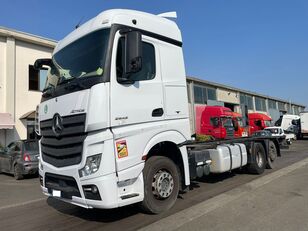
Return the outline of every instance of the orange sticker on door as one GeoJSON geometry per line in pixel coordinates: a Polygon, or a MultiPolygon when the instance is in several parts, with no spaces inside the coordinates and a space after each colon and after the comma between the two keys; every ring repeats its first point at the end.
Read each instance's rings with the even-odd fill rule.
{"type": "Polygon", "coordinates": [[[127,157],[128,155],[128,153],[127,144],[125,140],[121,141],[117,141],[116,143],[116,146],[118,157],[119,158],[127,157]]]}

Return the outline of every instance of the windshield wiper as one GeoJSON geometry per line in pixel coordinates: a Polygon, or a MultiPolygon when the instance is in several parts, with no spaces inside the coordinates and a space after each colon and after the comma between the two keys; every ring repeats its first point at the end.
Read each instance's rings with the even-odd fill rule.
{"type": "Polygon", "coordinates": [[[49,97],[53,95],[54,95],[55,91],[55,87],[53,86],[54,85],[50,86],[44,89],[43,92],[42,97],[47,98],[45,97],[49,97]]]}
{"type": "Polygon", "coordinates": [[[73,90],[77,88],[81,90],[86,89],[86,85],[85,87],[84,84],[77,78],[75,78],[69,85],[65,86],[65,89],[68,90],[73,90]]]}

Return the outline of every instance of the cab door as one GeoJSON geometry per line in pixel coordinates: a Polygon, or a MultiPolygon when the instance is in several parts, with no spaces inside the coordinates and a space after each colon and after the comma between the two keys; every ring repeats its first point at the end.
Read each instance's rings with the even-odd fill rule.
{"type": "Polygon", "coordinates": [[[124,74],[125,42],[125,38],[118,33],[115,37],[112,65],[111,76],[111,127],[149,122],[161,120],[164,118],[162,81],[161,78],[159,62],[159,50],[155,43],[155,39],[149,38],[151,37],[142,36],[142,67],[140,72],[130,74],[130,79],[135,81],[132,83],[120,83],[119,80],[124,74]]]}
{"type": "Polygon", "coordinates": [[[126,38],[117,33],[115,37],[111,66],[110,89],[110,120],[112,131],[114,135],[116,155],[116,160],[117,172],[139,164],[143,163],[141,157],[148,141],[152,137],[157,134],[162,125],[161,122],[165,117],[163,98],[163,90],[160,67],[159,56],[159,48],[156,39],[142,35],[142,67],[140,71],[136,73],[132,73],[128,78],[134,82],[128,83],[124,83],[118,80],[124,76],[125,40],[126,38]]]}

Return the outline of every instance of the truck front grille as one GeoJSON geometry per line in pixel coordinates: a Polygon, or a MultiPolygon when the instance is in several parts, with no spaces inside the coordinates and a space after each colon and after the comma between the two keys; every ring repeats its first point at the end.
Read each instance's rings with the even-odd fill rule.
{"type": "Polygon", "coordinates": [[[226,138],[234,138],[234,129],[231,127],[227,127],[226,130],[226,138]]]}
{"type": "Polygon", "coordinates": [[[85,127],[86,114],[79,114],[81,115],[67,116],[62,118],[63,131],[61,132],[60,136],[56,136],[52,129],[53,123],[52,119],[41,121],[40,126],[42,138],[41,139],[41,147],[42,157],[44,161],[56,167],[63,167],[78,164],[81,162],[82,157],[83,143],[87,135],[84,131],[85,127]]]}

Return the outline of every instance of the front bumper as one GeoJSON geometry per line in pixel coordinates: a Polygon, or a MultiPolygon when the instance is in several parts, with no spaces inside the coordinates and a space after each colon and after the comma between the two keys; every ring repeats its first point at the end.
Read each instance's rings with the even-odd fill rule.
{"type": "Polygon", "coordinates": [[[57,198],[66,202],[87,208],[100,208],[107,209],[114,208],[142,201],[144,196],[143,187],[143,174],[142,176],[143,162],[122,171],[116,172],[114,149],[114,142],[112,138],[112,134],[108,130],[103,132],[97,132],[89,134],[85,140],[83,146],[82,159],[80,164],[63,167],[56,167],[41,160],[41,165],[39,171],[42,190],[45,195],[57,198]],[[100,166],[97,172],[85,177],[80,177],[78,171],[86,165],[86,157],[101,153],[102,153],[100,166]],[[85,191],[85,187],[94,186],[97,188],[100,197],[95,199],[88,199],[90,198],[85,191]],[[53,179],[48,179],[48,175],[58,176],[53,179]],[[128,181],[130,184],[122,184],[123,181],[128,181]]]}
{"type": "MultiPolygon", "coordinates": [[[[53,197],[67,202],[73,204],[83,207],[88,208],[111,208],[118,207],[117,202],[117,189],[115,184],[116,180],[116,174],[111,174],[109,175],[96,178],[89,180],[83,181],[81,182],[75,181],[79,195],[71,195],[75,193],[70,193],[70,186],[66,185],[62,185],[53,186],[45,184],[41,187],[45,195],[53,197]],[[101,200],[91,200],[85,198],[85,193],[82,186],[86,186],[87,185],[95,185],[98,189],[99,195],[100,193],[101,200]],[[58,192],[61,193],[57,195],[53,192],[58,192]]],[[[46,179],[44,176],[44,183],[46,179]]]]}
{"type": "Polygon", "coordinates": [[[95,178],[82,181],[76,180],[77,189],[80,194],[79,196],[73,195],[73,191],[70,186],[64,184],[62,187],[60,183],[58,186],[51,186],[45,183],[47,178],[40,175],[41,180],[41,187],[43,192],[46,196],[53,197],[72,204],[86,208],[95,208],[108,209],[115,208],[139,202],[143,200],[143,175],[141,174],[129,185],[119,186],[118,182],[118,178],[115,173],[106,176],[102,176],[95,178]],[[96,200],[87,199],[85,195],[84,186],[89,186],[89,185],[97,187],[99,193],[100,199],[96,200]]]}

